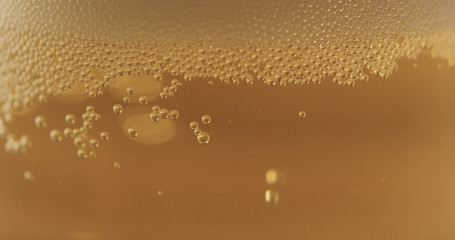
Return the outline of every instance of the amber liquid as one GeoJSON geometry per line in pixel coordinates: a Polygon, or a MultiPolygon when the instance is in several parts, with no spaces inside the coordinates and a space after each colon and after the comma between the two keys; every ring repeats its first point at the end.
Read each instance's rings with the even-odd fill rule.
{"type": "MultiPolygon", "coordinates": [[[[18,117],[10,127],[13,132],[30,134],[34,145],[26,155],[12,155],[0,150],[0,239],[60,239],[77,240],[132,239],[387,239],[455,239],[455,174],[455,124],[454,68],[448,68],[444,61],[431,59],[425,53],[416,60],[399,61],[399,69],[389,80],[371,76],[369,83],[360,82],[354,87],[339,87],[328,79],[318,85],[273,87],[257,82],[252,85],[228,85],[212,79],[196,79],[183,85],[172,99],[152,99],[148,105],[124,104],[125,112],[117,116],[112,111],[112,106],[120,101],[107,92],[104,96],[77,103],[63,102],[57,98],[18,117]],[[47,116],[48,125],[64,128],[64,115],[72,111],[79,117],[90,103],[103,117],[94,125],[93,132],[109,130],[111,140],[100,142],[96,158],[78,159],[72,139],[55,144],[49,137],[49,129],[36,129],[32,120],[37,113],[47,116]],[[131,113],[148,112],[153,103],[179,110],[181,117],[173,122],[175,134],[159,143],[139,143],[128,136],[120,121],[131,113]],[[210,144],[199,144],[189,125],[190,121],[200,121],[202,114],[210,114],[212,122],[201,127],[211,135],[210,144]],[[265,176],[268,169],[277,169],[278,182],[267,184],[265,176]],[[24,180],[23,171],[33,172],[33,181],[24,180]],[[297,114],[303,110],[307,113],[304,119],[297,114]]],[[[169,83],[169,76],[162,81],[169,83]]]]}

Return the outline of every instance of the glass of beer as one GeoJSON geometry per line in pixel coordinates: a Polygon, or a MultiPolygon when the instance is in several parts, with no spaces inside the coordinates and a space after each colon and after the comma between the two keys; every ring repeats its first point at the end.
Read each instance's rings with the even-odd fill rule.
{"type": "Polygon", "coordinates": [[[455,239],[455,67],[455,3],[449,0],[382,1],[362,0],[260,0],[82,1],[0,1],[0,4],[0,159],[0,239],[118,240],[127,239],[315,239],[455,239]]]}

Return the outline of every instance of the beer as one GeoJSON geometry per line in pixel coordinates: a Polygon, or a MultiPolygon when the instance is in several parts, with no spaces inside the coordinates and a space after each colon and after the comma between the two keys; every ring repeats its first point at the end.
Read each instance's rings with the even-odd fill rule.
{"type": "Polygon", "coordinates": [[[451,1],[290,1],[136,1],[86,2],[22,1],[0,2],[0,134],[4,147],[0,154],[0,238],[5,239],[60,239],[83,240],[125,239],[450,239],[455,237],[454,179],[455,107],[454,84],[455,7],[451,1]]]}

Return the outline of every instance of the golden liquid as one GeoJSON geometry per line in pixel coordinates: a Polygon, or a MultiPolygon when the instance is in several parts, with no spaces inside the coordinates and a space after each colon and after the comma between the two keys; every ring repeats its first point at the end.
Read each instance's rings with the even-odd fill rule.
{"type": "MultiPolygon", "coordinates": [[[[0,66],[7,66],[0,79],[3,89],[0,132],[6,149],[0,152],[0,239],[58,239],[81,240],[140,239],[422,239],[455,239],[455,174],[455,124],[455,91],[451,30],[442,31],[440,25],[432,31],[417,29],[415,35],[391,36],[387,29],[371,39],[354,30],[354,41],[343,39],[338,42],[309,45],[311,30],[302,30],[306,37],[301,45],[290,46],[276,40],[256,40],[256,35],[251,36],[226,24],[212,30],[216,33],[231,30],[241,35],[215,37],[203,30],[204,23],[196,20],[215,18],[218,8],[209,4],[213,10],[194,18],[196,33],[184,28],[174,28],[172,24],[144,29],[146,35],[161,31],[161,26],[182,31],[163,34],[188,48],[182,50],[170,43],[160,43],[158,50],[152,48],[153,41],[136,48],[135,42],[142,43],[142,37],[125,30],[126,36],[102,28],[104,22],[89,24],[82,30],[72,25],[63,26],[77,33],[93,35],[94,41],[70,36],[51,38],[45,34],[29,39],[35,32],[18,39],[33,46],[18,51],[28,57],[29,51],[37,53],[39,61],[29,63],[38,69],[20,68],[22,62],[15,58],[15,50],[4,50],[9,58],[0,58],[0,66]],[[77,133],[83,125],[88,105],[101,119],[86,121],[86,134],[77,133]],[[173,96],[163,97],[164,88],[173,86],[174,78],[179,82],[173,96]],[[111,47],[98,47],[115,39],[129,38],[133,43],[120,42],[111,47]],[[31,146],[14,147],[22,135],[31,139],[31,146]],[[128,57],[125,51],[147,50],[144,55],[128,57]],[[16,67],[28,73],[39,73],[46,77],[22,76],[16,67]],[[74,138],[65,137],[65,128],[76,130],[74,138]],[[236,43],[251,37],[252,41],[238,47],[236,43]],[[194,120],[203,134],[194,134],[194,120]],[[112,50],[119,57],[109,64],[112,50]],[[36,94],[33,90],[42,86],[47,90],[36,94]],[[154,111],[154,104],[170,113],[154,111]],[[159,65],[140,62],[155,59],[159,65]],[[196,48],[198,40],[204,43],[202,49],[196,48]],[[49,39],[58,45],[45,46],[49,39]],[[165,54],[156,60],[151,54],[165,54]],[[159,114],[155,120],[150,119],[153,112],[159,114]],[[112,70],[116,75],[106,81],[112,70]],[[294,64],[305,67],[287,68],[294,64]],[[299,86],[310,81],[316,84],[299,86]],[[204,45],[213,42],[215,47],[204,45]]],[[[331,3],[300,8],[313,14],[331,3]]],[[[49,17],[51,23],[65,23],[63,14],[49,17]]],[[[183,7],[170,15],[192,15],[183,7]]],[[[278,28],[265,18],[257,24],[278,28]]],[[[4,36],[2,46],[17,46],[4,36]]],[[[81,25],[89,20],[70,14],[81,25]]],[[[133,12],[125,11],[118,19],[128,19],[133,12]]],[[[385,8],[379,10],[379,15],[396,10],[385,8]]],[[[216,23],[231,19],[229,14],[216,23]]],[[[30,9],[31,16],[40,12],[30,9]]],[[[268,28],[261,33],[274,33],[268,28]]]]}
{"type": "Polygon", "coordinates": [[[153,101],[158,105],[179,106],[181,116],[175,122],[176,134],[164,143],[140,144],[130,139],[110,108],[118,100],[106,94],[101,101],[89,100],[75,104],[52,101],[19,118],[14,125],[14,130],[27,133],[37,141],[25,156],[1,153],[0,181],[1,197],[0,231],[2,238],[34,239],[259,239],[450,239],[455,236],[454,189],[454,156],[455,128],[453,68],[449,68],[441,61],[422,56],[416,61],[404,60],[399,62],[400,70],[388,80],[376,78],[352,88],[339,87],[327,81],[317,86],[281,88],[277,87],[217,84],[209,85],[203,79],[186,83],[175,98],[153,101]],[[104,116],[93,129],[110,129],[110,140],[101,142],[96,158],[82,160],[77,157],[72,141],[64,139],[62,143],[53,143],[46,131],[36,130],[31,123],[38,112],[48,116],[48,124],[65,126],[62,121],[67,112],[82,113],[81,106],[91,104],[104,116]],[[188,125],[194,119],[212,136],[208,145],[199,145],[188,125]],[[265,180],[266,170],[279,169],[278,176],[286,179],[270,186],[265,180]],[[266,204],[264,197],[267,188],[280,193],[277,204],[266,204]],[[34,181],[25,181],[21,176],[26,169],[34,174],[34,181]],[[213,118],[210,124],[202,125],[200,116],[207,113],[213,118]],[[298,112],[305,108],[306,118],[299,118],[298,112]],[[121,168],[112,166],[117,161],[121,168]]]}

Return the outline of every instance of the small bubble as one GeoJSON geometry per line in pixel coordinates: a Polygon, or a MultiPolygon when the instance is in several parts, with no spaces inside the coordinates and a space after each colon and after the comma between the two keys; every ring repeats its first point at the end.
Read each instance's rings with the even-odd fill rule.
{"type": "Polygon", "coordinates": [[[279,192],[275,189],[267,189],[265,192],[265,202],[268,204],[278,204],[279,200],[279,192]]]}
{"type": "Polygon", "coordinates": [[[153,122],[157,122],[159,119],[160,118],[159,113],[155,112],[151,112],[153,113],[150,113],[150,118],[153,122]]]}
{"type": "Polygon", "coordinates": [[[305,118],[306,116],[306,112],[304,111],[300,111],[298,115],[300,116],[298,117],[305,118]]]}
{"type": "Polygon", "coordinates": [[[94,148],[98,148],[99,146],[99,141],[96,139],[90,139],[90,145],[94,148]]]}
{"type": "Polygon", "coordinates": [[[266,183],[270,185],[276,184],[278,180],[278,173],[276,169],[268,169],[266,172],[266,183]]]}
{"type": "Polygon", "coordinates": [[[86,121],[90,119],[90,113],[85,113],[83,115],[82,113],[82,118],[85,122],[86,121]]]}
{"type": "Polygon", "coordinates": [[[208,115],[203,115],[201,119],[202,121],[202,123],[207,124],[209,124],[211,121],[211,117],[208,115]]]}
{"type": "Polygon", "coordinates": [[[194,129],[198,128],[199,124],[197,123],[199,122],[194,121],[190,122],[190,123],[189,127],[190,125],[190,129],[194,130],[194,129]]]}
{"type": "Polygon", "coordinates": [[[125,103],[129,103],[130,102],[130,98],[126,96],[127,97],[123,97],[123,102],[125,103]]]}
{"type": "Polygon", "coordinates": [[[134,95],[134,88],[132,87],[128,87],[126,90],[128,94],[132,95],[133,93],[134,95]]]}
{"type": "Polygon", "coordinates": [[[170,118],[174,120],[177,119],[178,119],[179,115],[179,112],[176,110],[171,110],[170,113],[170,118]]]}
{"type": "Polygon", "coordinates": [[[193,130],[193,131],[196,136],[203,131],[198,127],[193,130]]]}
{"type": "Polygon", "coordinates": [[[136,137],[138,134],[137,130],[134,128],[129,128],[128,130],[128,134],[132,137],[136,137]]]}
{"type": "Polygon", "coordinates": [[[210,137],[208,133],[204,132],[200,132],[197,136],[197,139],[200,144],[208,144],[210,140],[210,137]]]}
{"type": "Polygon", "coordinates": [[[94,106],[90,105],[89,104],[86,108],[86,112],[90,113],[94,112],[95,109],[94,106]]]}
{"type": "Polygon", "coordinates": [[[71,125],[75,124],[76,120],[76,118],[74,114],[66,114],[65,118],[65,122],[70,125],[71,125]]]}
{"type": "Polygon", "coordinates": [[[65,128],[63,132],[63,135],[67,138],[72,139],[74,137],[73,130],[69,128],[65,128]]]}
{"type": "Polygon", "coordinates": [[[106,140],[104,141],[109,140],[110,137],[108,132],[101,132],[100,135],[101,139],[106,140]]]}
{"type": "Polygon", "coordinates": [[[37,128],[45,128],[47,125],[46,120],[43,116],[39,115],[35,117],[34,121],[37,128]]]}
{"type": "Polygon", "coordinates": [[[168,97],[168,93],[164,92],[161,92],[160,94],[160,98],[165,99],[168,97]]]}
{"type": "Polygon", "coordinates": [[[35,180],[34,174],[29,170],[25,170],[23,174],[24,180],[29,181],[31,182],[35,180]]]}
{"type": "Polygon", "coordinates": [[[156,113],[158,113],[160,109],[160,106],[156,105],[155,104],[152,108],[152,111],[156,113]]]}
{"type": "Polygon", "coordinates": [[[84,148],[86,145],[86,141],[87,139],[82,135],[78,135],[80,136],[75,137],[74,141],[74,145],[79,148],[84,148]]]}
{"type": "Polygon", "coordinates": [[[30,137],[26,135],[22,135],[19,140],[19,142],[20,146],[29,148],[33,145],[32,144],[30,137]]]}
{"type": "Polygon", "coordinates": [[[165,108],[161,108],[159,111],[160,118],[165,119],[167,119],[169,116],[169,110],[165,108]]]}
{"type": "Polygon", "coordinates": [[[214,82],[210,80],[211,81],[208,81],[209,86],[210,85],[214,85],[214,82]]]}
{"type": "Polygon", "coordinates": [[[143,96],[139,97],[139,103],[143,105],[147,104],[148,102],[148,98],[146,96],[143,96]]]}
{"type": "Polygon", "coordinates": [[[55,142],[61,142],[63,139],[63,135],[61,131],[56,129],[52,129],[54,130],[51,130],[50,134],[50,138],[55,142]]]}
{"type": "Polygon", "coordinates": [[[83,122],[83,127],[86,129],[92,129],[93,125],[93,123],[89,120],[83,122]]]}
{"type": "Polygon", "coordinates": [[[91,158],[95,158],[96,157],[96,153],[94,151],[90,151],[89,154],[89,155],[91,158]]]}
{"type": "Polygon", "coordinates": [[[164,194],[164,192],[160,190],[158,191],[157,192],[158,197],[159,196],[163,196],[164,194]]]}
{"type": "Polygon", "coordinates": [[[119,167],[120,169],[120,163],[116,162],[113,164],[114,168],[118,169],[119,167]]]}
{"type": "Polygon", "coordinates": [[[81,159],[86,159],[88,156],[88,154],[86,150],[84,149],[79,149],[77,152],[77,156],[81,159]]]}
{"type": "Polygon", "coordinates": [[[123,106],[119,104],[115,104],[113,107],[113,112],[117,114],[121,114],[123,111],[123,106]]]}
{"type": "Polygon", "coordinates": [[[179,82],[177,79],[173,79],[172,81],[171,79],[171,83],[173,86],[177,86],[179,82]]]}

